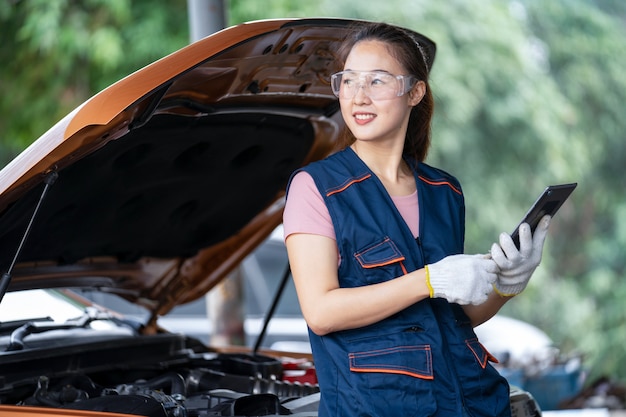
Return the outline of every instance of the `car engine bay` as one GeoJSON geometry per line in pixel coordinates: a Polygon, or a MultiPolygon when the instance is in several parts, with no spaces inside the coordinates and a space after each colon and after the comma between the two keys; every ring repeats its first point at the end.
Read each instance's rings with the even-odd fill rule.
{"type": "MultiPolygon", "coordinates": [[[[283,415],[310,416],[316,415],[319,402],[319,391],[312,366],[306,359],[277,358],[253,353],[225,353],[210,350],[196,340],[177,334],[160,334],[144,336],[112,334],[107,335],[98,329],[65,329],[62,339],[51,337],[54,331],[33,334],[28,341],[28,346],[5,352],[0,367],[0,405],[10,405],[118,413],[150,417],[265,416],[283,415]]],[[[0,342],[6,348],[4,335],[0,342]]]]}

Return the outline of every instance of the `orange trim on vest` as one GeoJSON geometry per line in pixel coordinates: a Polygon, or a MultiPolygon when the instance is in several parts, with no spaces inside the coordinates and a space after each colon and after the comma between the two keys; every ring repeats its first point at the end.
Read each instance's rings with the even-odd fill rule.
{"type": "Polygon", "coordinates": [[[375,372],[393,374],[398,374],[405,375],[421,379],[429,380],[433,380],[434,376],[430,375],[426,375],[405,371],[396,370],[392,369],[384,368],[368,368],[366,369],[349,367],[352,372],[369,373],[375,372]]]}
{"type": "Polygon", "coordinates": [[[356,183],[363,181],[371,177],[371,174],[366,174],[365,176],[358,178],[353,179],[348,182],[344,185],[343,185],[336,189],[328,192],[327,193],[326,195],[327,197],[332,195],[343,191],[353,184],[356,183]]]}
{"type": "Polygon", "coordinates": [[[453,191],[462,196],[462,192],[452,184],[448,181],[434,181],[421,176],[418,176],[419,179],[429,184],[434,185],[446,185],[450,187],[453,191]]]}

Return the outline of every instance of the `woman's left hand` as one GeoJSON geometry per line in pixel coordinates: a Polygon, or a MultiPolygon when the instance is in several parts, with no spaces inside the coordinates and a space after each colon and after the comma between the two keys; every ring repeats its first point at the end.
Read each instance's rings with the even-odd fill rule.
{"type": "Polygon", "coordinates": [[[499,244],[493,243],[491,250],[491,256],[500,269],[494,288],[501,296],[513,296],[522,292],[525,288],[534,271],[541,261],[544,242],[546,237],[551,218],[550,216],[546,215],[540,221],[535,231],[534,235],[531,235],[530,226],[526,223],[522,224],[519,229],[519,234],[520,248],[518,250],[510,235],[506,233],[501,234],[499,240],[499,244]]]}

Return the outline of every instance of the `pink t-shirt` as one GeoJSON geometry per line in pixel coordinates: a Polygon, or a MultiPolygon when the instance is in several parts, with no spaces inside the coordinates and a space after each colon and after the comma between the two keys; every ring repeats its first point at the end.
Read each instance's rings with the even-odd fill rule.
{"type": "MultiPolygon", "coordinates": [[[[305,233],[321,235],[336,240],[335,232],[329,212],[320,193],[317,188],[312,177],[304,171],[299,171],[291,181],[288,197],[283,216],[284,239],[294,233],[305,233]]],[[[414,237],[418,237],[419,225],[419,217],[417,191],[410,195],[402,196],[391,196],[399,212],[409,227],[414,237]]]]}

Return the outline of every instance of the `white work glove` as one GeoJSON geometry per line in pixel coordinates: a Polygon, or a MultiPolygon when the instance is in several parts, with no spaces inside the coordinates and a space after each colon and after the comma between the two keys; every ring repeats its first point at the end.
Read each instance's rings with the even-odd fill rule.
{"type": "Polygon", "coordinates": [[[426,276],[426,282],[430,291],[430,298],[445,298],[450,302],[464,305],[471,304],[478,305],[484,303],[493,289],[493,285],[497,278],[498,266],[488,255],[469,255],[461,254],[446,257],[436,263],[425,266],[426,276]]]}
{"type": "Polygon", "coordinates": [[[541,261],[544,242],[546,237],[551,218],[548,214],[540,220],[533,236],[531,236],[530,226],[526,223],[520,225],[519,234],[520,249],[518,250],[510,235],[506,233],[501,234],[499,240],[499,245],[495,242],[491,248],[491,257],[499,267],[500,271],[498,278],[494,285],[495,291],[502,296],[513,296],[522,292],[526,287],[528,282],[534,271],[541,261]]]}

